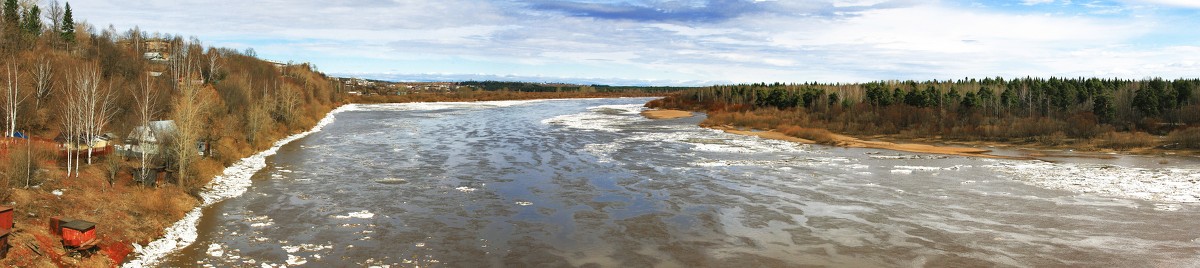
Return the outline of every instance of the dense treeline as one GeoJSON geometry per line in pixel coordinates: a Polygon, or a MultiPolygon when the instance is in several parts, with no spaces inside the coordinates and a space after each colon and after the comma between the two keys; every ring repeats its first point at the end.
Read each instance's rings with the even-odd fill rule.
{"type": "Polygon", "coordinates": [[[513,100],[553,99],[576,98],[603,98],[626,97],[659,97],[665,95],[661,93],[653,93],[634,91],[610,92],[529,92],[503,91],[458,91],[446,93],[418,93],[402,95],[349,96],[346,100],[356,103],[397,103],[420,102],[461,102],[484,101],[513,100]]]}
{"type": "Polygon", "coordinates": [[[1165,147],[1200,148],[1191,135],[1200,124],[1200,79],[1165,80],[1160,78],[1136,80],[1085,78],[1026,78],[1015,79],[993,78],[950,81],[884,81],[856,84],[752,84],[715,86],[681,92],[664,99],[650,103],[652,107],[701,110],[710,112],[709,124],[728,124],[737,126],[774,129],[784,126],[803,126],[861,135],[894,135],[907,138],[938,137],[957,140],[974,140],[1032,142],[1054,145],[1071,144],[1123,149],[1161,144],[1165,147]],[[1148,134],[1167,135],[1166,141],[1159,141],[1148,134]]]}
{"type": "Polygon", "coordinates": [[[660,92],[670,92],[691,89],[697,89],[693,87],[680,87],[624,86],[590,85],[554,84],[520,82],[498,81],[467,81],[457,83],[460,85],[469,86],[486,91],[506,91],[529,92],[582,92],[586,93],[603,92],[645,92],[649,93],[660,92]]]}
{"type": "Polygon", "coordinates": [[[309,128],[342,100],[333,81],[308,64],[278,65],[257,59],[252,52],[206,46],[195,38],[146,32],[136,29],[120,32],[110,26],[104,29],[75,21],[69,3],[61,5],[55,0],[42,8],[29,1],[4,0],[0,32],[0,120],[5,137],[0,142],[0,202],[15,207],[17,226],[30,226],[10,234],[11,250],[0,266],[25,267],[69,266],[111,266],[127,256],[131,243],[144,243],[160,235],[162,230],[179,219],[198,202],[195,194],[213,177],[235,161],[270,146],[273,140],[309,128]],[[97,230],[103,240],[99,257],[77,259],[63,257],[62,246],[42,227],[50,215],[98,222],[97,230]],[[132,130],[158,120],[172,120],[176,130],[157,133],[161,147],[155,154],[124,155],[117,153],[101,156],[101,138],[119,146],[135,136],[132,130]],[[156,176],[161,183],[151,186],[134,183],[135,176],[156,176]]]}

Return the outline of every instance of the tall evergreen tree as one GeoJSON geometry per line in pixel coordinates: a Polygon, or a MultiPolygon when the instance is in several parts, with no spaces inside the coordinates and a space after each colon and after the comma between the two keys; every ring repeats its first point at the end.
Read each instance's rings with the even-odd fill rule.
{"type": "Polygon", "coordinates": [[[41,12],[38,6],[34,5],[30,7],[24,18],[25,20],[22,24],[22,28],[27,32],[35,36],[40,35],[42,31],[43,23],[41,19],[41,12]]]}
{"type": "Polygon", "coordinates": [[[6,0],[3,7],[4,12],[3,17],[6,25],[11,29],[18,25],[21,15],[19,11],[19,6],[16,0],[6,0]]]}
{"type": "Polygon", "coordinates": [[[75,27],[72,14],[72,10],[68,1],[65,5],[65,9],[62,20],[60,33],[63,39],[69,43],[73,43],[75,36],[75,27]]]}

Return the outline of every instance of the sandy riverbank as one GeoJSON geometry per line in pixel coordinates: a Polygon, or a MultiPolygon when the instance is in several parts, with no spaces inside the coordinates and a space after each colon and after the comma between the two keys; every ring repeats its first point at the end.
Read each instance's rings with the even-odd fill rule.
{"type": "Polygon", "coordinates": [[[1004,159],[1032,159],[1025,157],[1019,157],[988,154],[991,150],[976,148],[964,147],[939,146],[924,144],[902,143],[896,143],[884,141],[872,141],[862,140],[857,138],[839,134],[829,134],[826,142],[818,142],[808,139],[793,137],[777,131],[756,131],[740,130],[727,126],[709,127],[734,134],[756,136],[763,138],[789,141],[808,144],[820,144],[852,148],[868,148],[920,153],[978,157],[1004,159]]]}
{"type": "MultiPolygon", "coordinates": [[[[717,129],[732,134],[755,136],[762,138],[787,141],[808,144],[820,144],[853,148],[870,148],[909,152],[990,158],[1005,159],[1030,159],[1032,158],[988,154],[991,150],[976,148],[964,147],[939,146],[924,144],[902,143],[896,143],[884,141],[869,141],[849,136],[832,133],[822,137],[823,142],[819,142],[809,139],[791,136],[777,131],[756,131],[739,129],[729,126],[710,126],[709,128],[717,129]]],[[[640,114],[649,119],[670,119],[688,117],[693,116],[691,112],[675,110],[646,110],[640,114]]]]}
{"type": "Polygon", "coordinates": [[[671,119],[684,118],[693,116],[693,113],[687,111],[675,110],[663,109],[665,110],[648,110],[641,112],[641,115],[647,118],[652,119],[671,119]]]}

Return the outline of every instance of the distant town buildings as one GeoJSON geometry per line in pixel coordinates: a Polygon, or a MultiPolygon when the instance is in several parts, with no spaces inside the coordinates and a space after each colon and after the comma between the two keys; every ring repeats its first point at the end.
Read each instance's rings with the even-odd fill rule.
{"type": "Polygon", "coordinates": [[[337,78],[342,85],[344,92],[351,95],[403,95],[415,93],[445,93],[475,90],[475,87],[463,85],[453,82],[393,82],[356,78],[337,78]]]}

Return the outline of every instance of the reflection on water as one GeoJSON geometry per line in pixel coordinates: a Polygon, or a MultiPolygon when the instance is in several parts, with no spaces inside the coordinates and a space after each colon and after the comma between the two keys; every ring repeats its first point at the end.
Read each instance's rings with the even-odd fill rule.
{"type": "MultiPolygon", "coordinates": [[[[170,266],[367,266],[374,265],[478,267],[483,266],[701,266],[740,267],[824,265],[849,266],[1185,266],[1200,262],[1200,207],[1190,204],[1156,196],[1116,198],[1111,193],[1077,194],[1043,182],[1046,176],[1110,174],[1079,165],[965,158],[803,145],[731,135],[695,127],[700,118],[650,121],[636,115],[647,98],[513,102],[373,105],[340,114],[325,130],[281,148],[245,194],[206,209],[197,243],[168,257],[170,266]],[[1076,168],[1077,173],[1063,173],[1063,167],[1076,168]]],[[[1196,170],[1112,167],[1121,176],[1159,173],[1198,177],[1196,170]]],[[[1195,160],[1172,159],[1180,166],[1195,165],[1195,160]]]]}

